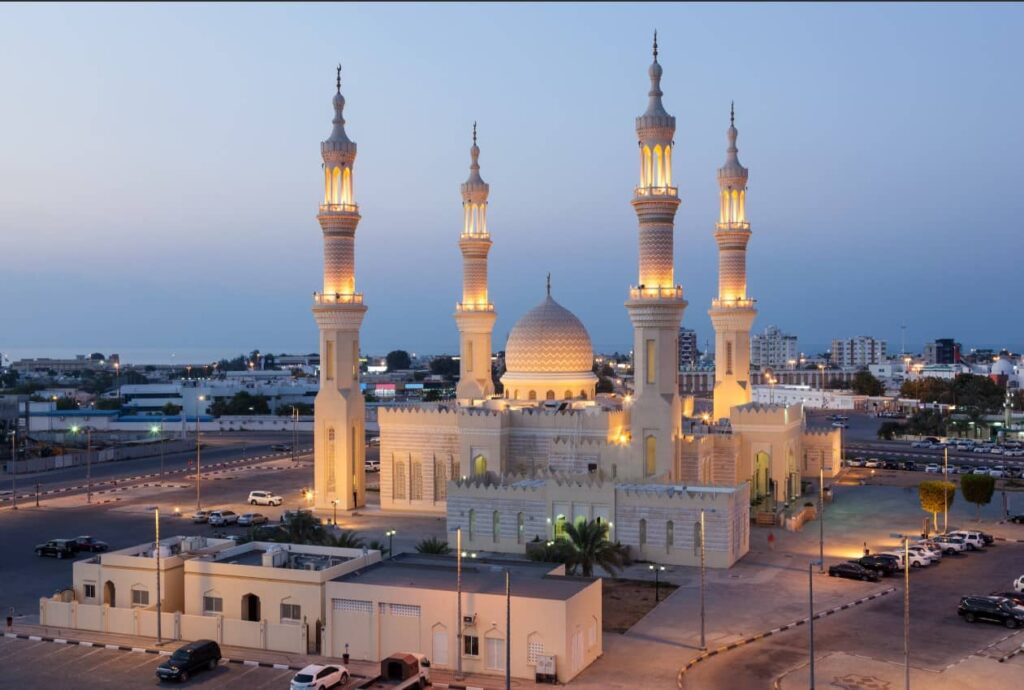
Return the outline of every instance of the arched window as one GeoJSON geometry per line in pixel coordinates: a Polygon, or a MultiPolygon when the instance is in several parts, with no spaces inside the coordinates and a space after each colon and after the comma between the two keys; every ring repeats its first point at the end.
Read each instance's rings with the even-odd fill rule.
{"type": "Polygon", "coordinates": [[[520,544],[524,543],[525,534],[524,533],[525,528],[524,519],[524,513],[520,512],[517,515],[517,543],[520,544]]]}
{"type": "Polygon", "coordinates": [[[407,499],[407,492],[406,463],[402,461],[394,461],[393,466],[392,488],[393,499],[407,499]]]}
{"type": "Polygon", "coordinates": [[[495,510],[492,514],[492,539],[494,543],[498,543],[500,540],[500,515],[499,511],[495,510]]]}
{"type": "Polygon", "coordinates": [[[423,482],[422,463],[419,461],[413,461],[411,465],[410,500],[422,500],[423,482]]]}
{"type": "Polygon", "coordinates": [[[558,514],[555,519],[554,524],[554,530],[553,535],[555,539],[563,538],[565,534],[566,515],[562,514],[558,514]]]}
{"type": "Polygon", "coordinates": [[[528,399],[532,401],[537,399],[537,395],[536,391],[532,390],[530,390],[528,395],[528,399]]]}
{"type": "Polygon", "coordinates": [[[666,553],[670,553],[674,545],[674,522],[670,520],[666,522],[666,553]]]}
{"type": "Polygon", "coordinates": [[[474,458],[473,467],[473,472],[474,476],[484,476],[487,472],[487,459],[482,455],[478,455],[474,458]]]}
{"type": "Polygon", "coordinates": [[[672,186],[671,148],[671,145],[667,145],[664,150],[664,164],[665,180],[664,184],[669,187],[672,186]]]}
{"type": "Polygon", "coordinates": [[[574,397],[571,390],[567,390],[564,392],[564,396],[563,396],[565,400],[570,400],[574,397]]]}
{"type": "Polygon", "coordinates": [[[647,187],[651,186],[651,149],[645,145],[642,150],[642,154],[641,185],[643,187],[647,187]]]}
{"type": "Polygon", "coordinates": [[[475,509],[470,509],[468,513],[468,537],[471,542],[474,534],[475,524],[475,509]]]}
{"type": "Polygon", "coordinates": [[[653,152],[654,164],[653,186],[659,187],[664,186],[663,178],[664,176],[664,172],[662,158],[662,149],[660,145],[656,145],[653,152]]]}
{"type": "Polygon", "coordinates": [[[434,497],[435,501],[442,501],[446,499],[447,482],[449,478],[447,463],[443,460],[435,460],[434,481],[434,497]]]}
{"type": "Polygon", "coordinates": [[[553,390],[548,390],[545,395],[545,399],[548,400],[554,400],[555,398],[555,394],[553,390]]]}
{"type": "Polygon", "coordinates": [[[335,490],[335,454],[336,450],[335,437],[335,428],[329,427],[327,431],[326,473],[325,481],[327,494],[332,494],[335,490]]]}
{"type": "Polygon", "coordinates": [[[647,541],[647,523],[646,519],[641,518],[639,521],[638,530],[638,537],[639,545],[642,546],[646,545],[647,541]]]}
{"type": "Polygon", "coordinates": [[[345,167],[343,171],[342,182],[342,186],[341,203],[348,204],[352,204],[352,185],[351,168],[345,167]]]}
{"type": "Polygon", "coordinates": [[[581,390],[579,395],[580,399],[586,400],[587,398],[587,394],[585,390],[581,390]]]}
{"type": "Polygon", "coordinates": [[[645,439],[645,476],[649,477],[656,474],[657,465],[656,458],[656,437],[653,435],[648,435],[645,439]]]}
{"type": "Polygon", "coordinates": [[[331,199],[331,203],[340,203],[341,172],[339,168],[335,167],[332,172],[331,199]]]}

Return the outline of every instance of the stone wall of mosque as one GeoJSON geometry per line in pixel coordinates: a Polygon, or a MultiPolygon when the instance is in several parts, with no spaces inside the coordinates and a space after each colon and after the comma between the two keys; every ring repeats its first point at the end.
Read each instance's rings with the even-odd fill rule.
{"type": "Polygon", "coordinates": [[[382,509],[443,513],[447,496],[448,481],[461,475],[457,411],[436,407],[381,408],[377,414],[381,430],[381,446],[380,497],[382,509]]]}

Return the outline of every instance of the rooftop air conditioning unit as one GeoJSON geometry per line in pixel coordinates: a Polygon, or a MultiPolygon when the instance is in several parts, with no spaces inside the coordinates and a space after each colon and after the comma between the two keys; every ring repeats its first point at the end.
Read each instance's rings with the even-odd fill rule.
{"type": "Polygon", "coordinates": [[[471,614],[473,615],[463,616],[463,625],[471,625],[475,624],[476,614],[471,614]]]}

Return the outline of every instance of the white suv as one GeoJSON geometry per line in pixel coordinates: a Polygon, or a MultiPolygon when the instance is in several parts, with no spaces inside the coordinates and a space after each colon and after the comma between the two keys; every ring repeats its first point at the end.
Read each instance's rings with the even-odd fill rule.
{"type": "Polygon", "coordinates": [[[290,686],[291,690],[324,690],[338,685],[345,686],[349,680],[349,672],[344,666],[322,665],[308,665],[297,673],[293,678],[290,686]]]}
{"type": "Polygon", "coordinates": [[[980,532],[960,530],[950,532],[948,536],[959,537],[963,539],[968,549],[973,551],[985,547],[985,542],[980,532]]]}
{"type": "Polygon", "coordinates": [[[962,552],[967,549],[967,545],[963,538],[956,536],[947,536],[937,535],[933,540],[935,544],[941,548],[948,554],[952,554],[962,552]]]}
{"type": "Polygon", "coordinates": [[[252,505],[257,505],[280,506],[283,502],[283,497],[278,496],[269,491],[251,491],[248,498],[248,502],[252,505]]]}

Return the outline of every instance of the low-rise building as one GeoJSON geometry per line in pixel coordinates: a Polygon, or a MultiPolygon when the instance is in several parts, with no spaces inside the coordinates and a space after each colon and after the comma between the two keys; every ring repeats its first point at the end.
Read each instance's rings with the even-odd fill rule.
{"type": "Polygon", "coordinates": [[[326,630],[326,651],[337,657],[347,650],[352,658],[378,661],[397,651],[419,651],[427,655],[435,668],[456,669],[456,655],[461,653],[463,672],[501,674],[505,671],[506,645],[510,645],[510,676],[532,680],[541,657],[553,657],[559,682],[571,680],[602,654],[602,594],[600,578],[566,576],[562,565],[516,561],[463,558],[461,572],[461,619],[457,618],[457,565],[455,557],[401,554],[396,557],[338,577],[326,585],[331,611],[326,630]],[[506,571],[508,575],[511,603],[511,629],[506,627],[506,571]]]}

